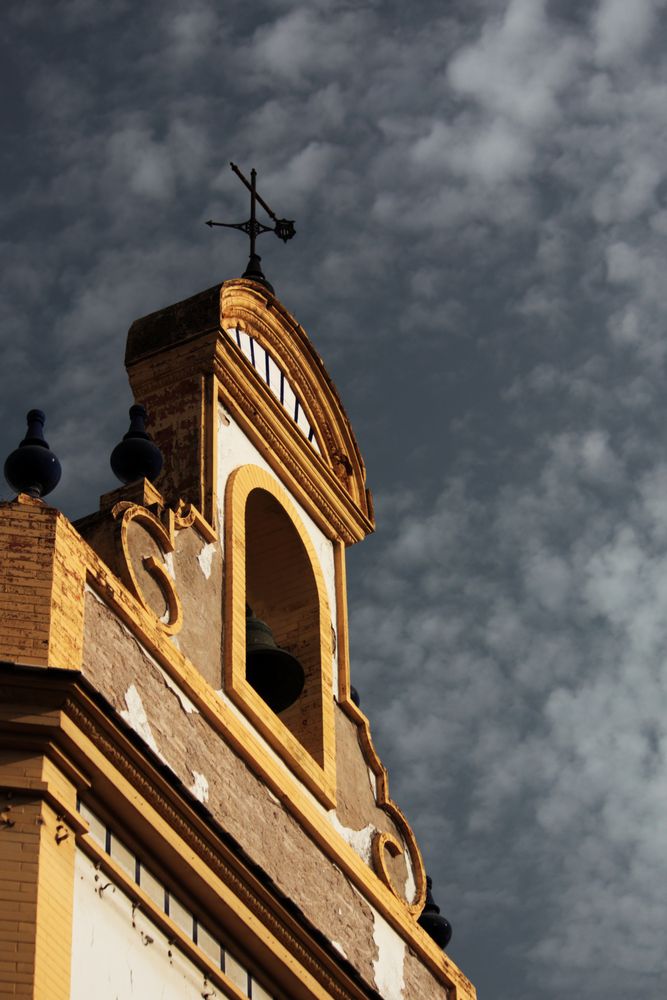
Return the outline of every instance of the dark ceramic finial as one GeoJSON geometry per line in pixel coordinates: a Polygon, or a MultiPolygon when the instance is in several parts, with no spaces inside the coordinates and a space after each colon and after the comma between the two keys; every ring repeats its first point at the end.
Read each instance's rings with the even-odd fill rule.
{"type": "Polygon", "coordinates": [[[45,496],[56,487],[61,477],[61,468],[58,458],[49,448],[43,434],[45,415],[43,411],[35,409],[27,413],[27,433],[17,448],[8,457],[4,466],[4,475],[11,489],[38,498],[45,496]]]}
{"type": "Polygon", "coordinates": [[[351,685],[350,688],[350,697],[352,702],[354,703],[356,707],[360,707],[360,698],[357,689],[351,685]]]}
{"type": "Polygon", "coordinates": [[[110,460],[112,470],[119,480],[125,484],[145,478],[154,483],[162,468],[163,460],[162,453],[145,429],[147,414],[143,405],[135,404],[129,409],[130,421],[130,428],[121,441],[113,450],[110,460]]]}
{"type": "Polygon", "coordinates": [[[264,275],[261,266],[261,257],[255,253],[250,256],[247,267],[242,276],[244,278],[258,282],[268,289],[273,293],[274,291],[273,287],[264,275]]]}
{"type": "Polygon", "coordinates": [[[432,878],[428,875],[426,879],[427,888],[426,903],[418,922],[434,941],[444,950],[450,942],[452,934],[452,928],[449,922],[445,917],[440,915],[440,909],[433,899],[432,890],[432,878]]]}

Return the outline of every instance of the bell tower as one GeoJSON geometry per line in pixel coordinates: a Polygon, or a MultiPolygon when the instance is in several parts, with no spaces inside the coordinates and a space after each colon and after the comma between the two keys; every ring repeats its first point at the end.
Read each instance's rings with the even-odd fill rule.
{"type": "MultiPolygon", "coordinates": [[[[335,750],[334,699],[349,702],[345,576],[345,548],[373,529],[372,510],[359,450],[337,395],[303,330],[267,289],[245,278],[220,285],[176,306],[135,322],[129,333],[126,360],[133,391],[151,413],[153,435],[164,456],[164,471],[155,484],[167,505],[190,504],[200,512],[216,542],[212,543],[222,571],[222,620],[218,635],[208,634],[209,681],[235,705],[321,803],[331,809],[335,799],[335,750]],[[246,676],[248,620],[266,622],[279,649],[289,651],[303,667],[303,688],[298,697],[279,713],[270,709],[271,689],[277,693],[282,679],[269,665],[277,656],[265,655],[264,698],[246,676]],[[183,335],[174,343],[173,331],[186,315],[190,320],[183,335]]],[[[178,645],[187,654],[188,635],[178,645]]]]}
{"type": "MultiPolygon", "coordinates": [[[[154,482],[140,477],[101,497],[99,510],[74,525],[42,499],[22,493],[1,508],[3,605],[22,628],[0,627],[4,713],[1,774],[17,826],[4,831],[3,849],[43,813],[31,847],[35,932],[23,952],[34,996],[62,1000],[124,996],[290,1000],[383,998],[387,1000],[470,1000],[475,989],[441,948],[449,941],[427,888],[422,858],[410,825],[390,796],[386,772],[373,746],[368,720],[352,696],[347,627],[345,549],[373,531],[373,510],[360,451],[338,395],[309,339],[264,280],[232,279],[132,323],[125,361],[134,395],[150,415],[149,432],[163,460],[150,466],[154,482]],[[46,905],[39,885],[55,887],[57,907],[46,905]],[[59,954],[57,982],[47,977],[51,953],[59,954]],[[27,602],[25,580],[47,580],[27,602]]],[[[0,970],[0,992],[12,976],[0,970]]]]}

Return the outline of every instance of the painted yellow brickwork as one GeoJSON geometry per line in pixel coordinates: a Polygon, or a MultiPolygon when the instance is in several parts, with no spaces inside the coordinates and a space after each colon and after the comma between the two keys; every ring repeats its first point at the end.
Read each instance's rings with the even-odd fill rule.
{"type": "MultiPolygon", "coordinates": [[[[0,790],[0,923],[0,997],[32,997],[34,984],[34,958],[36,931],[37,884],[41,803],[38,797],[30,798],[18,797],[13,788],[0,790]]],[[[18,786],[39,782],[41,772],[39,756],[6,755],[0,769],[1,776],[10,775],[18,786]]]]}
{"type": "Polygon", "coordinates": [[[59,511],[21,493],[15,502],[0,504],[0,658],[29,665],[80,668],[82,652],[85,569],[81,539],[66,518],[59,511]]]}
{"type": "Polygon", "coordinates": [[[75,792],[69,780],[44,756],[28,752],[3,751],[0,761],[0,967],[0,997],[29,997],[33,1000],[69,1000],[71,939],[75,843],[74,832],[58,806],[60,796],[69,807],[75,805],[75,792]]]}
{"type": "MultiPolygon", "coordinates": [[[[474,997],[474,988],[415,922],[424,899],[424,866],[411,828],[389,796],[386,773],[373,747],[367,719],[350,700],[344,548],[373,529],[373,512],[362,463],[351,428],[325,370],[302,329],[273,298],[243,279],[208,291],[213,311],[206,321],[156,334],[153,324],[127,357],[135,393],[158,415],[151,429],[166,456],[163,490],[124,488],[104,498],[99,516],[126,562],[151,556],[167,597],[182,584],[166,580],[161,557],[173,548],[174,531],[196,522],[202,539],[224,546],[226,565],[225,671],[228,699],[222,698],[168,633],[181,623],[175,595],[168,622],[162,622],[96,539],[90,547],[60,512],[26,495],[0,507],[0,659],[20,664],[82,669],[85,594],[120,624],[192,704],[194,714],[260,778],[277,804],[321,852],[361,906],[370,905],[400,936],[412,955],[455,1000],[474,997]],[[248,493],[256,488],[273,497],[289,517],[312,569],[313,610],[307,609],[321,686],[305,691],[318,718],[318,733],[282,724],[245,680],[245,624],[246,521],[248,493]],[[387,813],[401,836],[376,831],[371,864],[357,853],[321,809],[335,807],[337,778],[332,669],[332,624],[338,634],[339,702],[349,731],[358,738],[378,807],[387,813]],[[229,479],[224,540],[216,537],[219,503],[216,469],[219,408],[227,410],[282,483],[261,469],[243,469],[229,479]],[[271,354],[295,388],[318,439],[316,452],[225,331],[232,326],[249,334],[271,354]],[[298,502],[334,547],[337,620],[332,622],[321,566],[290,498],[298,502]],[[134,553],[116,537],[138,503],[142,526],[162,524],[155,551],[134,553]],[[408,904],[392,881],[392,861],[406,848],[417,887],[408,904]]],[[[94,854],[77,823],[74,780],[84,789],[89,778],[102,807],[132,821],[149,846],[161,847],[165,866],[184,865],[199,893],[214,893],[233,934],[278,979],[293,971],[292,996],[329,997],[318,972],[306,988],[295,944],[287,944],[259,907],[241,906],[209,847],[209,834],[193,814],[179,834],[172,790],[164,789],[160,802],[153,795],[158,781],[135,745],[119,752],[123,734],[114,731],[105,710],[87,703],[81,690],[56,706],[48,721],[28,683],[28,698],[21,717],[5,699],[5,715],[13,734],[25,725],[28,741],[35,741],[35,726],[44,721],[53,742],[43,756],[0,755],[0,788],[11,808],[0,831],[0,996],[68,1000],[75,837],[94,854]],[[80,779],[58,762],[56,744],[87,774],[80,779]]],[[[8,669],[16,684],[21,674],[74,689],[80,683],[63,672],[8,669]]],[[[296,611],[285,610],[281,622],[291,636],[307,602],[300,584],[287,593],[296,611]]],[[[274,553],[301,566],[295,547],[287,544],[274,553]]],[[[170,322],[185,312],[183,303],[168,310],[170,322]]],[[[87,682],[100,676],[86,669],[87,682]]]]}
{"type": "Polygon", "coordinates": [[[70,965],[74,872],[75,838],[67,823],[51,806],[44,802],[41,811],[40,841],[35,953],[35,1000],[69,1000],[70,990],[70,965]]]}
{"type": "MultiPolygon", "coordinates": [[[[415,924],[409,910],[342,839],[304,793],[303,789],[285,773],[201,676],[195,667],[173,646],[156,621],[98,557],[59,512],[24,496],[0,508],[0,524],[3,528],[1,593],[4,611],[14,612],[23,627],[0,633],[0,657],[15,662],[31,661],[38,666],[79,666],[81,659],[82,617],[81,598],[86,582],[178,683],[206,719],[264,781],[306,831],[399,933],[434,974],[458,985],[460,973],[415,924]],[[46,641],[36,654],[29,644],[34,623],[46,622],[46,641]],[[58,630],[51,630],[51,621],[58,617],[58,630]]],[[[15,919],[8,907],[11,955],[21,955],[21,972],[17,971],[18,958],[13,958],[17,990],[32,983],[42,990],[53,990],[46,972],[40,982],[25,964],[25,947],[33,947],[37,968],[49,969],[49,935],[31,938],[35,925],[15,919]]],[[[373,750],[366,718],[350,703],[342,702],[358,726],[361,741],[378,781],[378,800],[405,832],[419,888],[421,881],[421,863],[411,830],[388,796],[385,773],[373,750]]],[[[24,797],[26,842],[35,853],[35,837],[29,837],[33,823],[52,832],[54,839],[43,847],[48,870],[67,869],[68,839],[55,851],[55,820],[58,814],[48,803],[39,804],[24,797]]],[[[40,902],[43,927],[67,927],[67,909],[51,913],[46,896],[40,902]]],[[[297,753],[312,768],[319,770],[310,754],[292,737],[297,753]]],[[[10,851],[6,892],[11,894],[13,861],[10,851]]],[[[322,628],[323,647],[330,641],[328,630],[322,628]]],[[[321,795],[324,786],[319,776],[316,784],[321,795]]],[[[39,859],[29,861],[35,873],[39,859]]],[[[467,996],[468,985],[464,985],[459,996],[467,996]]],[[[238,622],[246,624],[242,612],[238,622]]],[[[46,993],[50,1000],[58,994],[46,993]]]]}

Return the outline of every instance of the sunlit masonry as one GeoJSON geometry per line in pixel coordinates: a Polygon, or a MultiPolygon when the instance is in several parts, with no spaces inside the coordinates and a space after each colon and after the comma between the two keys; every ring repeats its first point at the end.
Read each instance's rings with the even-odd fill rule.
{"type": "Polygon", "coordinates": [[[334,387],[306,334],[275,296],[261,269],[253,239],[265,231],[292,238],[255,190],[235,168],[251,192],[251,219],[236,226],[252,238],[246,273],[136,321],[130,326],[125,360],[134,397],[130,430],[112,454],[113,470],[124,485],[100,498],[99,510],[73,524],[45,499],[60,478],[59,464],[43,438],[44,414],[31,410],[26,436],[4,467],[17,496],[0,507],[0,661],[2,705],[0,788],[0,996],[63,1000],[196,1000],[219,997],[259,1000],[470,1000],[476,990],[444,952],[452,930],[434,902],[414,834],[391,795],[354,687],[348,653],[345,550],[373,530],[373,512],[359,449],[334,387]],[[256,199],[277,225],[256,223],[256,199]]]}

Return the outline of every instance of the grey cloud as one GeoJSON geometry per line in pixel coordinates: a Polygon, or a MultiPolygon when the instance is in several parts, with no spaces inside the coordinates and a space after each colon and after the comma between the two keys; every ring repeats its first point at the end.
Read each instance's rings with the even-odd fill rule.
{"type": "Polygon", "coordinates": [[[593,1000],[624,992],[664,993],[664,819],[667,476],[665,469],[665,142],[664,3],[606,1],[589,5],[496,0],[425,5],[417,18],[406,5],[332,0],[215,4],[64,3],[43,31],[45,4],[24,0],[7,9],[7,92],[17,93],[0,165],[5,183],[0,304],[4,352],[3,438],[5,455],[22,436],[24,410],[43,403],[48,413],[47,435],[66,468],[54,501],[72,515],[85,513],[113,483],[106,456],[126,428],[129,393],[122,370],[123,338],[132,319],[243,270],[247,248],[240,234],[205,230],[205,218],[245,219],[247,198],[226,163],[259,168],[259,187],[278,214],[296,218],[297,238],[285,247],[266,235],[258,247],[279,295],[306,328],[336,381],[355,427],[378,500],[378,534],[349,552],[354,676],[390,770],[393,792],[416,826],[444,911],[455,926],[452,954],[486,995],[513,1000],[560,997],[565,988],[593,1000]]]}

